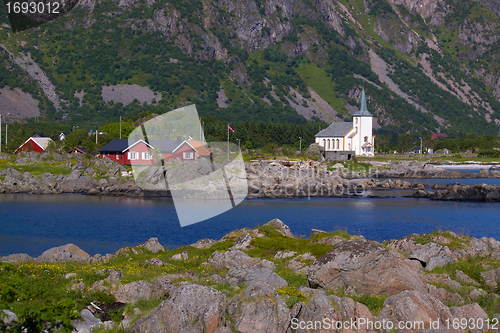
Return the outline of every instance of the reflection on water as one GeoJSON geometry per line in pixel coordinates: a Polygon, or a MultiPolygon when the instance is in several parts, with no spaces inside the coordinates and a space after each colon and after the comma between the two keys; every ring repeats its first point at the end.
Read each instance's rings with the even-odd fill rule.
{"type": "MultiPolygon", "coordinates": [[[[51,195],[45,196],[21,195],[0,195],[0,255],[22,252],[37,256],[50,247],[73,243],[89,253],[111,253],[123,246],[135,245],[152,237],[158,237],[161,243],[170,249],[192,243],[203,238],[217,239],[233,230],[245,227],[253,228],[277,217],[287,224],[296,235],[308,237],[311,227],[328,231],[343,229],[355,234],[362,234],[368,239],[380,241],[398,238],[413,232],[422,233],[441,228],[478,237],[491,236],[500,239],[500,232],[497,220],[499,203],[475,203],[437,202],[424,199],[393,198],[389,199],[371,199],[367,198],[271,199],[247,200],[230,211],[203,222],[181,228],[171,198],[136,198],[72,195],[51,195]]],[[[374,191],[374,195],[380,195],[384,192],[394,193],[398,191],[374,191]]]]}

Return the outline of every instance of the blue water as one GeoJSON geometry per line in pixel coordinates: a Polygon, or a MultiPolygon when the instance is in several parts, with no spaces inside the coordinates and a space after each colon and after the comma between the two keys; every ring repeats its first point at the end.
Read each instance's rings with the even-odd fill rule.
{"type": "Polygon", "coordinates": [[[245,227],[253,228],[275,218],[279,218],[289,225],[294,234],[308,237],[311,227],[328,231],[342,229],[354,234],[362,234],[368,239],[379,241],[398,238],[414,232],[425,233],[441,228],[478,237],[491,236],[500,239],[500,203],[475,203],[437,202],[424,199],[395,198],[391,199],[345,199],[339,198],[309,199],[269,199],[247,200],[232,210],[204,222],[181,228],[171,199],[165,198],[146,199],[73,195],[55,195],[43,196],[18,194],[20,195],[0,195],[0,255],[22,252],[36,257],[47,249],[69,243],[73,243],[92,255],[111,253],[123,246],[135,245],[152,237],[158,237],[160,242],[170,249],[189,244],[203,238],[217,239],[235,229],[245,227]]]}

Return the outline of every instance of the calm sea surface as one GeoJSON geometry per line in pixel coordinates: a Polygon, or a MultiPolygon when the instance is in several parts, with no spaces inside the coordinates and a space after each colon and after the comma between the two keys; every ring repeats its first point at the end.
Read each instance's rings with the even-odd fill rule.
{"type": "Polygon", "coordinates": [[[234,229],[261,225],[276,217],[287,223],[295,234],[309,236],[310,228],[315,228],[330,231],[342,229],[354,234],[362,234],[368,239],[379,241],[398,238],[414,232],[422,233],[441,228],[478,237],[491,236],[500,239],[500,203],[475,203],[435,202],[424,199],[412,199],[399,197],[386,199],[361,198],[357,199],[328,198],[322,199],[270,199],[248,200],[228,212],[200,223],[181,228],[171,199],[165,198],[145,199],[75,195],[44,195],[0,195],[0,255],[22,252],[36,257],[47,249],[73,242],[91,255],[111,253],[123,246],[135,245],[152,237],[158,237],[160,242],[169,248],[189,244],[203,238],[217,239],[234,229]]]}

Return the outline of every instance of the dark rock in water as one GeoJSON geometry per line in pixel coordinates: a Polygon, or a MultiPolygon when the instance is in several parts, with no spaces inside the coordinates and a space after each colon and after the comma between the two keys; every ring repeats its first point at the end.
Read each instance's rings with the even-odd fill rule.
{"type": "Polygon", "coordinates": [[[421,273],[404,261],[404,256],[394,251],[389,251],[378,243],[361,240],[352,240],[341,243],[311,265],[308,276],[308,284],[314,288],[321,287],[326,289],[335,290],[346,287],[351,286],[361,293],[383,295],[398,293],[404,290],[413,290],[426,291],[426,286],[422,278],[421,273]]]}
{"type": "Polygon", "coordinates": [[[500,202],[500,185],[488,185],[484,184],[470,185],[464,185],[456,184],[448,186],[446,190],[442,191],[419,191],[410,196],[414,198],[427,198],[432,200],[449,201],[463,201],[486,202],[500,202]]]}
{"type": "Polygon", "coordinates": [[[165,251],[165,248],[159,243],[158,238],[154,237],[152,237],[147,241],[139,244],[134,247],[144,248],[152,252],[153,253],[157,253],[160,251],[165,251]]]}
{"type": "Polygon", "coordinates": [[[159,333],[176,332],[180,333],[197,332],[214,332],[220,327],[224,326],[224,315],[226,311],[226,296],[219,291],[207,286],[192,284],[188,284],[180,287],[173,291],[168,300],[164,301],[157,307],[145,316],[132,325],[129,330],[136,333],[143,333],[150,332],[159,333]]]}
{"type": "Polygon", "coordinates": [[[90,258],[90,255],[73,244],[69,244],[58,247],[52,248],[42,253],[35,261],[42,262],[53,262],[76,261],[84,261],[90,258]]]}

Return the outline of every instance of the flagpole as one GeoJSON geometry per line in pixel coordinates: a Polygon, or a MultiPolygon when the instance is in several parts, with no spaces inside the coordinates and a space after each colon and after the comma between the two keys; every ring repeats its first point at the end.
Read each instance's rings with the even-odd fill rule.
{"type": "Polygon", "coordinates": [[[228,123],[227,130],[227,156],[229,160],[229,125],[228,123]]]}

